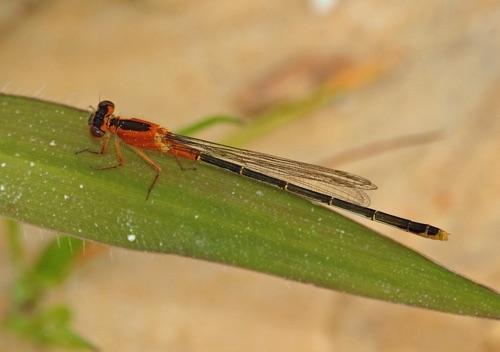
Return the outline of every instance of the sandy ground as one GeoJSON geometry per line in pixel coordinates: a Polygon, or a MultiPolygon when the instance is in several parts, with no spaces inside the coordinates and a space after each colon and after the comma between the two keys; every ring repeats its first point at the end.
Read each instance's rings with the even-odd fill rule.
{"type": "MultiPolygon", "coordinates": [[[[373,207],[435,224],[454,234],[448,243],[426,241],[377,224],[366,223],[455,271],[491,287],[500,289],[499,229],[500,219],[500,2],[491,0],[401,2],[392,0],[339,1],[331,8],[320,11],[307,1],[150,1],[38,1],[0,2],[0,85],[4,92],[38,96],[83,107],[96,104],[99,98],[114,100],[120,112],[149,118],[174,130],[209,115],[223,113],[239,116],[289,95],[297,96],[313,86],[340,61],[352,66],[367,62],[390,67],[375,78],[344,94],[324,108],[269,133],[245,147],[309,162],[323,163],[337,153],[410,134],[441,130],[441,138],[435,142],[373,155],[365,159],[332,165],[367,177],[380,187],[371,197],[373,207]]],[[[359,298],[230,267],[178,257],[146,254],[112,248],[80,265],[67,283],[48,298],[50,302],[65,301],[75,309],[74,328],[106,351],[381,351],[500,350],[500,327],[496,322],[433,312],[359,298]]],[[[4,310],[12,275],[6,260],[5,237],[0,237],[0,308],[4,310]]],[[[24,225],[26,242],[32,253],[55,235],[24,225]]],[[[38,350],[30,345],[0,331],[0,350],[38,350]]],[[[221,141],[230,130],[223,128],[204,132],[203,137],[221,141]]]]}

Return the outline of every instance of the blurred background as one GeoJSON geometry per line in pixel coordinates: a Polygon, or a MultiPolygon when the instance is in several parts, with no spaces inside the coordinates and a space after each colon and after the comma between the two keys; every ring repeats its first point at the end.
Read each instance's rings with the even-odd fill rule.
{"type": "MultiPolygon", "coordinates": [[[[373,181],[380,189],[370,193],[373,208],[439,226],[452,234],[449,242],[437,244],[366,220],[363,224],[397,240],[454,271],[489,287],[500,289],[499,227],[500,223],[500,2],[491,0],[401,2],[393,0],[359,1],[284,0],[200,1],[160,0],[112,1],[77,0],[17,1],[1,0],[0,5],[0,85],[2,92],[39,97],[87,109],[104,99],[113,100],[120,115],[146,118],[175,131],[215,113],[236,116],[251,124],[271,118],[272,123],[261,129],[257,137],[245,139],[245,127],[222,126],[203,131],[198,137],[357,173],[373,181]],[[291,111],[293,116],[281,121],[278,117],[291,111]]],[[[67,302],[74,312],[73,328],[104,351],[336,351],[500,350],[500,326],[492,321],[449,315],[365,299],[226,266],[179,257],[132,252],[116,248],[95,249],[89,244],[74,272],[65,283],[47,297],[48,303],[67,302]]],[[[8,309],[10,291],[14,275],[8,261],[5,236],[0,236],[0,315],[8,309]]],[[[23,224],[25,247],[33,255],[57,234],[23,224]]],[[[38,347],[0,330],[0,350],[37,351],[38,347]]]]}

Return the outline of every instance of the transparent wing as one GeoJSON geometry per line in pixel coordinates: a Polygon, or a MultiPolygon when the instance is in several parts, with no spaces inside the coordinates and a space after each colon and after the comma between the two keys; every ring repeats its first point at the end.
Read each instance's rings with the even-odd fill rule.
{"type": "Polygon", "coordinates": [[[359,205],[366,206],[370,205],[370,200],[364,191],[378,189],[375,185],[365,178],[346,172],[278,157],[253,151],[236,148],[195,138],[169,133],[164,138],[165,143],[171,145],[171,149],[181,151],[190,152],[194,149],[201,153],[227,161],[257,172],[273,177],[325,194],[359,205]]]}

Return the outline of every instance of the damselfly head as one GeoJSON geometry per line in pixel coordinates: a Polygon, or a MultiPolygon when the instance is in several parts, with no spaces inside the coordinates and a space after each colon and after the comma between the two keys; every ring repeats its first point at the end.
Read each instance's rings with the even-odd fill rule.
{"type": "Polygon", "coordinates": [[[88,124],[90,128],[91,135],[97,138],[103,137],[106,133],[106,120],[112,116],[114,111],[114,107],[115,107],[113,103],[109,101],[101,101],[98,106],[97,110],[89,116],[88,124]]]}

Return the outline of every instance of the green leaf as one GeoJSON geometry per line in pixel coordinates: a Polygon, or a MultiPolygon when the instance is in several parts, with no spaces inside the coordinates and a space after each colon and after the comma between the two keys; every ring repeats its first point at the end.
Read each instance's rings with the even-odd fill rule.
{"type": "Polygon", "coordinates": [[[14,221],[6,221],[6,230],[5,232],[8,239],[7,243],[9,247],[8,253],[10,254],[10,259],[11,264],[17,267],[21,266],[22,261],[24,254],[23,245],[22,247],[22,242],[19,235],[20,226],[18,222],[14,221]]]}
{"type": "Polygon", "coordinates": [[[7,232],[12,255],[12,262],[17,278],[13,286],[11,300],[8,312],[4,322],[6,327],[19,334],[25,339],[29,339],[44,345],[56,346],[62,346],[70,348],[80,348],[96,350],[95,346],[77,334],[70,328],[71,312],[66,306],[57,306],[47,307],[41,303],[46,291],[63,280],[83,245],[83,241],[72,237],[60,236],[50,242],[41,252],[33,265],[22,262],[22,248],[18,223],[13,221],[7,221],[7,232]]]}
{"type": "Polygon", "coordinates": [[[222,115],[214,115],[216,116],[211,116],[198,122],[184,128],[180,131],[177,131],[177,133],[185,135],[191,135],[208,128],[217,124],[226,123],[226,124],[243,125],[243,122],[235,117],[222,115]]]}
{"type": "Polygon", "coordinates": [[[37,261],[32,267],[28,268],[21,274],[14,287],[13,294],[13,301],[15,306],[19,307],[21,312],[25,306],[33,307],[37,306],[41,298],[49,288],[54,286],[62,281],[69,272],[78,252],[83,245],[83,241],[79,239],[65,236],[53,240],[47,245],[37,259],[37,261]]]}
{"type": "Polygon", "coordinates": [[[97,350],[96,346],[78,335],[68,326],[71,319],[71,311],[65,306],[55,306],[38,313],[30,315],[24,314],[20,314],[12,315],[7,318],[6,325],[9,329],[40,343],[47,346],[58,346],[73,349],[97,350]]]}
{"type": "Polygon", "coordinates": [[[41,254],[31,274],[31,276],[35,277],[46,285],[52,285],[57,284],[65,278],[71,268],[71,266],[76,258],[76,255],[83,246],[83,242],[79,239],[63,236],[51,242],[44,250],[41,254]]]}
{"type": "Polygon", "coordinates": [[[112,148],[106,156],[74,153],[88,147],[99,150],[100,144],[89,137],[87,127],[88,111],[27,98],[4,95],[0,97],[0,215],[106,244],[144,251],[171,253],[228,264],[366,297],[458,314],[500,319],[500,296],[493,291],[453,273],[405,247],[325,208],[277,189],[209,166],[181,160],[185,169],[196,167],[195,170],[181,170],[172,156],[148,153],[162,168],[163,172],[149,199],[145,199],[148,188],[154,176],[154,170],[128,148],[123,148],[125,164],[122,168],[104,171],[94,170],[90,166],[114,165],[117,161],[112,148]]]}

